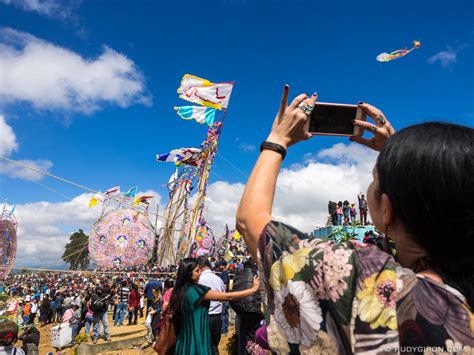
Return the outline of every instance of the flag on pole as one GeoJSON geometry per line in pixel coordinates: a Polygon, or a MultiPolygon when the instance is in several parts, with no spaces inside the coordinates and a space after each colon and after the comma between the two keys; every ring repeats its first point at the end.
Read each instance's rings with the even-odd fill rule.
{"type": "Polygon", "coordinates": [[[185,74],[182,79],[181,84],[177,91],[180,95],[181,99],[220,110],[223,108],[227,108],[233,87],[233,82],[228,83],[224,82],[220,83],[213,83],[205,79],[194,76],[195,75],[185,74]]]}
{"type": "Polygon", "coordinates": [[[192,165],[196,165],[202,151],[201,149],[197,148],[181,148],[179,149],[175,149],[168,153],[162,154],[157,154],[156,157],[157,161],[181,163],[192,165]]]}
{"type": "Polygon", "coordinates": [[[137,190],[137,187],[132,187],[134,188],[131,188],[125,193],[124,194],[125,197],[129,197],[134,198],[136,194],[137,190]]]}
{"type": "Polygon", "coordinates": [[[152,198],[154,198],[154,196],[148,195],[142,195],[144,196],[140,196],[136,198],[135,197],[134,204],[136,206],[138,206],[140,203],[149,204],[148,200],[152,198]]]}
{"type": "Polygon", "coordinates": [[[206,107],[198,106],[183,106],[179,107],[174,107],[180,117],[186,120],[195,119],[198,123],[202,124],[206,123],[208,126],[212,126],[214,122],[216,113],[216,109],[206,107]]]}
{"type": "Polygon", "coordinates": [[[109,188],[109,189],[105,191],[104,195],[108,197],[112,196],[116,196],[120,194],[120,186],[114,186],[116,187],[109,188]]]}

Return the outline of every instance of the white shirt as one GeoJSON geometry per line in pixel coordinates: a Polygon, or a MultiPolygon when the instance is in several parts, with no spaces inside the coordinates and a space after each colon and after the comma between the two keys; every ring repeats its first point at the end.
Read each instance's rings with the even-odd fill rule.
{"type": "MultiPolygon", "coordinates": [[[[201,273],[199,281],[200,284],[206,286],[215,291],[220,292],[225,292],[224,284],[220,277],[214,274],[210,269],[206,269],[201,273]]],[[[210,301],[209,315],[219,314],[223,313],[222,312],[222,302],[214,301],[210,301]]]]}
{"type": "Polygon", "coordinates": [[[12,354],[21,355],[25,355],[25,352],[20,348],[12,346],[14,345],[9,345],[7,346],[0,346],[0,355],[14,355],[12,354]],[[15,351],[16,349],[16,353],[15,351]]]}

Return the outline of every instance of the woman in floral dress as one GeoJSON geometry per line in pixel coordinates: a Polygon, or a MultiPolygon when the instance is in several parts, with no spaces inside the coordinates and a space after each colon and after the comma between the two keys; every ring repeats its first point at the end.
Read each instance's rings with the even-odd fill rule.
{"type": "Polygon", "coordinates": [[[258,254],[261,271],[260,276],[265,289],[266,322],[270,347],[278,354],[314,354],[320,352],[327,333],[338,354],[359,354],[463,352],[474,352],[474,228],[474,129],[462,126],[442,123],[426,123],[408,127],[396,133],[381,111],[369,104],[358,104],[376,123],[357,121],[353,123],[373,133],[373,138],[351,137],[354,141],[380,152],[367,193],[369,208],[374,225],[396,244],[396,258],[374,246],[357,246],[351,243],[336,244],[308,236],[289,225],[272,220],[271,214],[277,176],[287,148],[300,141],[312,138],[307,131],[308,115],[316,101],[317,96],[300,95],[287,105],[288,89],[285,85],[280,108],[267,141],[278,145],[265,145],[247,184],[237,215],[238,227],[254,257],[258,254]]]}

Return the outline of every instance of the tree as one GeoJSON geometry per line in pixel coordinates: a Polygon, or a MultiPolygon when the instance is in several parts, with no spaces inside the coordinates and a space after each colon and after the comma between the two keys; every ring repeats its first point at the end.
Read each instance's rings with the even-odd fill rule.
{"type": "Polygon", "coordinates": [[[348,227],[336,228],[338,229],[333,230],[331,234],[327,237],[327,240],[332,241],[338,244],[341,243],[347,242],[351,240],[357,240],[357,235],[354,230],[357,227],[353,226],[352,231],[349,231],[348,227]]]}
{"type": "Polygon", "coordinates": [[[69,264],[69,270],[86,270],[89,266],[90,261],[88,248],[89,236],[84,233],[82,229],[78,229],[80,230],[70,235],[70,242],[66,244],[64,253],[62,257],[63,261],[69,264]]]}

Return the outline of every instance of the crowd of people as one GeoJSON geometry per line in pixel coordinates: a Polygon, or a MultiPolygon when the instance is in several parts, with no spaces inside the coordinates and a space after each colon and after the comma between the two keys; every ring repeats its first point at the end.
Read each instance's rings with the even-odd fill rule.
{"type": "MultiPolygon", "coordinates": [[[[364,243],[338,243],[311,237],[295,228],[271,217],[279,170],[289,147],[311,137],[306,127],[317,97],[301,94],[288,104],[289,87],[285,86],[280,108],[267,141],[250,176],[237,212],[237,227],[244,239],[251,257],[236,266],[232,288],[225,260],[214,262],[207,257],[182,259],[172,278],[169,274],[161,280],[140,278],[139,274],[118,276],[13,275],[6,283],[6,292],[25,298],[17,322],[31,328],[39,312],[40,322],[53,320],[51,303],[60,298],[58,316],[72,325],[76,335],[84,324],[93,328],[92,341],[97,342],[103,326],[103,337],[109,341],[107,310],[113,312],[114,326],[122,326],[128,311],[129,323],[135,322],[137,313],[145,311],[149,342],[161,354],[217,354],[221,335],[226,331],[226,305],[228,301],[237,314],[237,354],[280,354],[361,353],[367,354],[396,353],[470,353],[474,347],[474,270],[473,243],[474,201],[467,197],[474,194],[474,129],[446,123],[425,123],[408,127],[396,133],[390,123],[379,109],[363,102],[358,105],[375,123],[357,120],[352,123],[373,133],[372,138],[350,137],[354,141],[380,152],[366,196],[361,193],[358,198],[361,223],[366,225],[369,206],[373,224],[385,237],[367,234],[364,243]],[[253,259],[259,262],[258,276],[253,259]]],[[[18,327],[14,321],[2,320],[0,331],[0,352],[11,348],[18,337],[18,327]]],[[[347,201],[333,205],[337,224],[350,217],[355,205],[347,201]]]]}
{"type": "Polygon", "coordinates": [[[361,193],[357,196],[358,200],[358,210],[355,203],[351,203],[347,200],[337,202],[329,201],[328,204],[328,211],[330,220],[330,224],[336,226],[345,226],[352,225],[357,222],[357,216],[360,215],[359,221],[361,225],[366,225],[370,224],[367,219],[368,211],[368,206],[365,194],[361,193]]]}
{"type": "MultiPolygon", "coordinates": [[[[197,259],[185,259],[180,265],[194,265],[197,271],[180,272],[178,266],[163,268],[166,273],[150,275],[151,270],[128,270],[122,273],[106,274],[112,270],[90,273],[71,273],[43,272],[12,274],[3,283],[3,292],[16,301],[19,305],[13,318],[16,324],[28,334],[33,333],[37,335],[35,341],[37,347],[39,342],[39,329],[50,323],[70,325],[72,330],[71,347],[76,336],[82,332],[88,335],[94,344],[102,337],[106,341],[111,341],[109,330],[109,314],[115,328],[127,325],[137,325],[139,318],[145,318],[144,326],[147,330],[146,342],[141,348],[149,346],[155,342],[160,332],[165,326],[165,318],[171,314],[174,304],[186,305],[190,285],[200,283],[194,288],[215,291],[208,313],[209,325],[206,334],[210,334],[210,343],[196,344],[197,339],[205,329],[201,329],[196,333],[186,335],[177,345],[188,347],[190,341],[200,349],[207,349],[208,344],[213,354],[218,354],[218,348],[221,336],[227,334],[229,327],[229,300],[232,308],[236,310],[239,329],[239,346],[245,350],[248,341],[253,340],[256,329],[263,317],[258,294],[249,296],[248,288],[254,294],[258,288],[253,287],[253,276],[257,274],[256,266],[251,260],[245,259],[238,261],[236,257],[228,263],[223,259],[203,257],[197,259]],[[175,284],[182,299],[171,300],[175,284]],[[230,293],[231,275],[234,280],[234,287],[230,293]],[[241,305],[237,299],[242,296],[247,296],[241,305]],[[252,317],[253,311],[257,316],[252,317]]],[[[202,325],[204,314],[202,310],[196,312],[194,322],[202,325]]],[[[26,344],[31,343],[31,337],[23,338],[26,355],[35,353],[32,348],[27,349],[26,344]]],[[[192,329],[191,323],[182,323],[183,328],[192,329]]],[[[179,318],[175,318],[177,327],[179,318]]]]}

